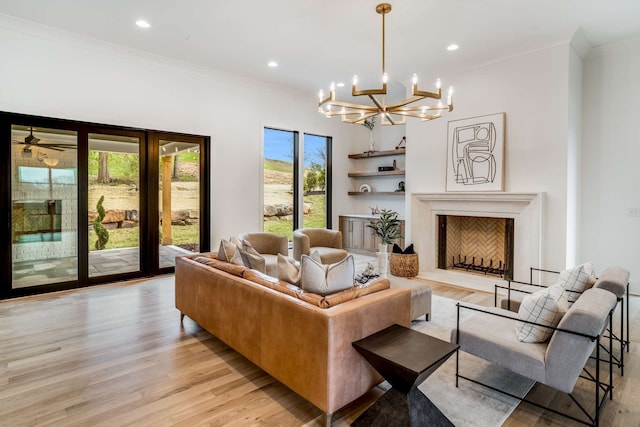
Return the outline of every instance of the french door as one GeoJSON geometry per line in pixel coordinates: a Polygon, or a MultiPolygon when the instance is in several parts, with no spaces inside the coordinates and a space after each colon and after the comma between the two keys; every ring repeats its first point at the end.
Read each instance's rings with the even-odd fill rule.
{"type": "Polygon", "coordinates": [[[4,160],[0,164],[0,222],[10,225],[0,230],[1,253],[0,294],[2,298],[85,286],[117,280],[154,275],[173,271],[175,256],[209,250],[209,187],[208,138],[204,137],[85,123],[5,113],[0,113],[0,130],[4,160]]]}

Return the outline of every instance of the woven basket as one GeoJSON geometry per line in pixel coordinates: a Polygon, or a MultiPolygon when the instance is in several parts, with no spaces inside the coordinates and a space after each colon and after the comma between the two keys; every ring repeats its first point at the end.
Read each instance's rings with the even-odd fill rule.
{"type": "Polygon", "coordinates": [[[406,254],[390,253],[390,271],[392,275],[402,277],[416,277],[419,271],[419,267],[418,254],[406,254]]]}

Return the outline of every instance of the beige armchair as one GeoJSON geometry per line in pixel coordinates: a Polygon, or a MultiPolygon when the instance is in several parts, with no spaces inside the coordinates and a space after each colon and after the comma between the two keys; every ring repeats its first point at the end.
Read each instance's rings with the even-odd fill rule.
{"type": "Polygon", "coordinates": [[[237,236],[238,240],[246,240],[259,254],[265,258],[266,268],[266,274],[267,274],[273,277],[278,277],[277,260],[277,255],[281,254],[288,257],[288,240],[286,236],[276,234],[267,232],[255,232],[251,233],[244,233],[237,236]]]}
{"type": "Polygon", "coordinates": [[[345,258],[348,254],[346,250],[342,249],[342,233],[336,230],[315,228],[308,228],[295,230],[293,234],[293,253],[294,259],[300,260],[302,254],[309,255],[314,251],[318,251],[322,264],[330,264],[338,262],[345,258]]]}

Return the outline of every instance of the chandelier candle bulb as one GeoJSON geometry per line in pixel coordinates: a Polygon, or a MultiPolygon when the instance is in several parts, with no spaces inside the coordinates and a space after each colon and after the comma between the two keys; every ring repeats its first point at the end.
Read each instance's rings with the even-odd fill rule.
{"type": "Polygon", "coordinates": [[[412,84],[415,85],[417,84],[418,80],[417,74],[413,74],[412,79],[412,84]]]}
{"type": "Polygon", "coordinates": [[[384,72],[382,80],[384,84],[385,83],[386,84],[388,80],[388,76],[386,72],[385,74],[384,72]]]}
{"type": "Polygon", "coordinates": [[[439,89],[441,88],[441,80],[438,78],[436,81],[436,88],[439,89]]]}

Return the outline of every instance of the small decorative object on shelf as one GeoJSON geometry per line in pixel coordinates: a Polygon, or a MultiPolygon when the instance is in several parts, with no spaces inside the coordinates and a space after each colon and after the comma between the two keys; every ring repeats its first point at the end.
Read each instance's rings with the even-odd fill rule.
{"type": "Polygon", "coordinates": [[[370,186],[367,184],[362,184],[359,189],[360,192],[370,192],[372,191],[370,186]]]}
{"type": "Polygon", "coordinates": [[[376,206],[377,207],[369,207],[371,211],[371,215],[376,215],[380,213],[380,209],[376,206]]]}
{"type": "Polygon", "coordinates": [[[364,120],[363,125],[369,129],[369,148],[368,152],[374,152],[375,150],[375,144],[373,136],[373,129],[375,126],[375,116],[368,119],[364,120]]]}
{"type": "Polygon", "coordinates": [[[404,144],[406,148],[406,136],[403,136],[399,143],[395,146],[395,149],[400,149],[403,143],[404,144]]]}
{"type": "Polygon", "coordinates": [[[394,190],[397,192],[405,192],[405,183],[404,181],[400,181],[398,184],[398,189],[394,190]]]}

